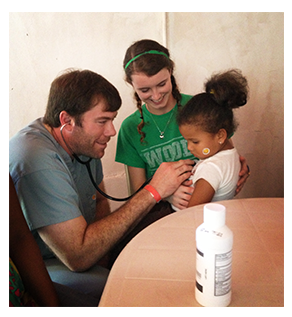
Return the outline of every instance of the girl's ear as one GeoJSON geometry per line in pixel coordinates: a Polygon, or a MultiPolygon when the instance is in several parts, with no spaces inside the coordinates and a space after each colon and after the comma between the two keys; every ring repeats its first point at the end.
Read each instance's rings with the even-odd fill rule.
{"type": "Polygon", "coordinates": [[[218,143],[221,144],[222,144],[226,141],[227,137],[227,133],[225,129],[223,129],[223,128],[219,130],[217,134],[218,143]]]}

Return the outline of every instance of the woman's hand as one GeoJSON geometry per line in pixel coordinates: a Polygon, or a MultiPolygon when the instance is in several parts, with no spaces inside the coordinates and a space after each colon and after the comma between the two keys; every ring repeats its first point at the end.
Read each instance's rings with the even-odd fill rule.
{"type": "Polygon", "coordinates": [[[241,170],[239,174],[239,180],[237,184],[236,195],[241,191],[246,181],[250,175],[250,171],[245,158],[242,156],[240,156],[241,168],[241,170]]]}
{"type": "Polygon", "coordinates": [[[174,193],[174,194],[165,199],[175,207],[179,209],[183,209],[188,207],[189,201],[194,190],[193,186],[190,185],[192,185],[192,181],[190,180],[186,180],[186,182],[185,180],[174,193]]]}

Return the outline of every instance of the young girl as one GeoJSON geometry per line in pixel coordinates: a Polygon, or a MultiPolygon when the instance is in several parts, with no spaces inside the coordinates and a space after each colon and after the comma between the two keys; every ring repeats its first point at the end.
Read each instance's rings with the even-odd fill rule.
{"type": "MultiPolygon", "coordinates": [[[[183,107],[192,96],[181,94],[178,89],[173,73],[174,69],[174,64],[170,57],[169,51],[165,47],[154,41],[150,40],[140,40],[131,45],[126,52],[123,65],[125,70],[126,80],[134,89],[134,94],[138,110],[124,120],[119,131],[116,155],[116,161],[125,164],[128,169],[131,191],[135,192],[148,178],[152,176],[162,162],[173,161],[177,161],[181,159],[197,159],[187,150],[187,142],[182,136],[178,128],[176,117],[178,109],[183,107]]],[[[186,181],[167,201],[180,208],[187,207],[189,198],[194,188],[188,186],[192,183],[186,181]]],[[[242,167],[238,190],[240,190],[248,176],[248,169],[244,158],[242,158],[242,167]]]]}
{"type": "Polygon", "coordinates": [[[179,113],[177,119],[180,131],[182,135],[188,142],[188,149],[192,154],[200,159],[194,168],[194,174],[191,178],[194,186],[194,191],[190,199],[188,207],[212,201],[216,201],[230,199],[234,197],[241,167],[237,150],[234,147],[230,139],[236,129],[236,124],[234,118],[232,109],[240,107],[246,104],[248,95],[248,86],[247,81],[238,70],[231,70],[226,72],[217,74],[211,77],[205,84],[205,92],[194,96],[179,113]]]}

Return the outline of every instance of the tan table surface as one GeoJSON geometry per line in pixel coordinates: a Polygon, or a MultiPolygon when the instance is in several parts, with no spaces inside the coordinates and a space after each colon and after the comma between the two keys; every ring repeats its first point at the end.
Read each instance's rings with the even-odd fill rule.
{"type": "MultiPolygon", "coordinates": [[[[203,221],[203,204],[177,212],[159,220],[142,231],[126,246],[116,261],[109,275],[99,306],[104,307],[116,306],[131,307],[136,306],[140,307],[199,306],[195,298],[196,260],[196,253],[195,230],[203,221]]],[[[233,232],[234,236],[232,272],[232,300],[230,306],[284,306],[284,198],[255,198],[253,199],[237,199],[219,202],[226,206],[226,223],[233,232]]]]}

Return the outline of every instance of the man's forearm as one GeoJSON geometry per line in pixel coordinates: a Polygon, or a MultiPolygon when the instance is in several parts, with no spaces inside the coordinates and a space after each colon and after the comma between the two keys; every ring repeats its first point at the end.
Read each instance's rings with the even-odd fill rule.
{"type": "Polygon", "coordinates": [[[49,226],[39,229],[40,236],[45,242],[67,267],[73,271],[82,271],[86,270],[96,263],[116,245],[126,234],[130,232],[149,211],[154,206],[156,202],[147,190],[143,189],[131,199],[117,210],[105,217],[88,225],[82,216],[71,220],[49,226]]]}
{"type": "MultiPolygon", "coordinates": [[[[136,226],[156,203],[150,193],[144,189],[127,202],[117,210],[106,217],[88,226],[84,235],[83,250],[89,249],[96,254],[91,261],[88,259],[84,259],[87,264],[84,263],[86,267],[94,264],[102,257],[136,226]]],[[[88,254],[84,257],[88,258],[88,254]]]]}

